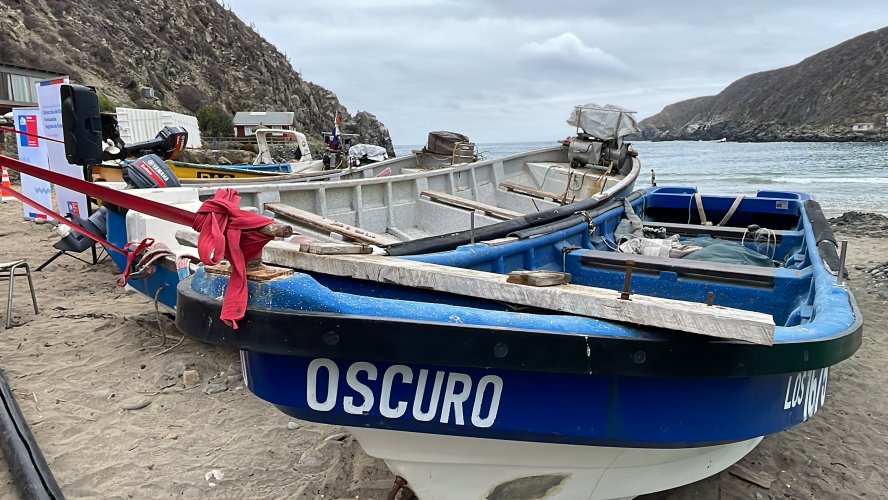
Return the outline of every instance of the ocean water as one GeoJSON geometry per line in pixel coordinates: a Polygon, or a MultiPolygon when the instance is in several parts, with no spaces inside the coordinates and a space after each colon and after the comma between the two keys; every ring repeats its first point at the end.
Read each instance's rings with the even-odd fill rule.
{"type": "MultiPolygon", "coordinates": [[[[820,202],[826,214],[833,216],[852,210],[888,214],[888,143],[751,143],[688,141],[651,142],[633,142],[642,165],[642,173],[636,185],[640,188],[650,186],[650,170],[654,168],[658,185],[674,185],[695,186],[703,193],[738,194],[754,195],[758,190],[779,190],[807,192],[820,202]]],[[[478,148],[485,158],[496,158],[520,152],[550,146],[556,142],[545,142],[478,144],[478,148]]],[[[400,146],[396,148],[396,154],[409,154],[410,150],[422,146],[400,146]]]]}

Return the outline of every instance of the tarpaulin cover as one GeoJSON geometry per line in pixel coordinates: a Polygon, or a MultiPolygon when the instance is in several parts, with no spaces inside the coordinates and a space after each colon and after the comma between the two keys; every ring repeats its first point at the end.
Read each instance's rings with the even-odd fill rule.
{"type": "Polygon", "coordinates": [[[581,128],[585,132],[601,140],[615,139],[640,131],[634,116],[635,112],[618,106],[608,104],[603,107],[589,102],[589,104],[575,106],[567,121],[569,125],[581,128]]]}
{"type": "Polygon", "coordinates": [[[367,144],[357,144],[349,148],[348,153],[349,158],[362,159],[365,155],[369,161],[381,161],[387,159],[387,152],[385,148],[380,146],[367,144]]]}

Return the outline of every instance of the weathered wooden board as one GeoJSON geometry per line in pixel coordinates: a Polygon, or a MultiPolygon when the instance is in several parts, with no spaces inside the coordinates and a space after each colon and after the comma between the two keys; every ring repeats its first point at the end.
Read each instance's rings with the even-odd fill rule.
{"type": "Polygon", "coordinates": [[[564,198],[563,194],[549,192],[526,186],[521,184],[510,182],[502,182],[499,186],[509,191],[534,197],[545,199],[550,199],[554,201],[560,201],[564,198]]]}
{"type": "Polygon", "coordinates": [[[541,287],[544,286],[550,286],[566,284],[570,283],[571,277],[570,273],[553,271],[537,270],[521,270],[517,271],[512,271],[507,277],[507,282],[524,285],[541,287]]]}
{"type": "Polygon", "coordinates": [[[274,241],[266,246],[263,256],[265,261],[276,265],[313,272],[440,291],[557,311],[591,317],[739,340],[768,345],[772,345],[775,326],[771,315],[736,309],[634,294],[630,300],[620,300],[618,291],[570,284],[547,287],[531,287],[507,282],[505,275],[412,261],[379,255],[336,255],[322,256],[300,252],[296,245],[274,241]]]}
{"type": "Polygon", "coordinates": [[[487,204],[453,195],[441,192],[433,191],[423,191],[421,194],[433,200],[449,205],[465,209],[481,211],[491,216],[507,220],[523,215],[522,213],[487,204]]]}
{"type": "Polygon", "coordinates": [[[323,255],[363,254],[369,254],[373,252],[370,246],[362,244],[334,243],[314,242],[309,243],[300,243],[300,251],[314,254],[323,255]]]}
{"type": "Polygon", "coordinates": [[[382,246],[387,246],[400,242],[400,240],[391,236],[376,233],[353,226],[281,203],[266,203],[265,209],[283,217],[294,221],[299,224],[317,229],[339,234],[354,241],[382,246]]]}
{"type": "Polygon", "coordinates": [[[628,254],[616,252],[583,249],[574,253],[579,256],[581,264],[589,266],[601,265],[621,268],[626,266],[627,260],[632,260],[634,269],[639,270],[668,271],[679,275],[720,280],[726,280],[745,281],[768,286],[773,286],[775,279],[775,268],[747,265],[722,263],[685,259],[628,254]]]}
{"type": "MultiPolygon", "coordinates": [[[[292,275],[294,271],[292,269],[273,266],[268,266],[260,263],[258,266],[248,266],[246,269],[246,278],[251,281],[260,282],[270,281],[282,277],[292,275]]],[[[222,260],[219,264],[212,266],[205,266],[205,270],[209,273],[231,276],[231,267],[229,262],[222,260]]]]}

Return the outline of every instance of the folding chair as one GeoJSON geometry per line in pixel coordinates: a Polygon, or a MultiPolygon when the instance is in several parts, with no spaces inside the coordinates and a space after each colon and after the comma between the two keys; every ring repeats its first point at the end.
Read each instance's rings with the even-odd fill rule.
{"type": "Polygon", "coordinates": [[[35,314],[39,314],[30,268],[25,260],[19,260],[0,264],[0,281],[9,280],[7,304],[6,325],[7,329],[12,327],[12,309],[13,303],[14,281],[16,276],[26,276],[28,280],[33,306],[35,314]]]}
{"type": "MultiPolygon", "coordinates": [[[[52,245],[58,252],[38,266],[35,271],[41,271],[55,260],[63,255],[67,255],[87,264],[94,265],[105,259],[100,260],[96,251],[96,242],[76,232],[72,232],[52,245]],[[85,260],[75,255],[88,250],[92,250],[92,261],[85,260]]],[[[82,227],[93,234],[105,237],[107,232],[106,209],[102,207],[87,218],[85,219],[72,214],[68,214],[68,218],[74,223],[82,227]]]]}

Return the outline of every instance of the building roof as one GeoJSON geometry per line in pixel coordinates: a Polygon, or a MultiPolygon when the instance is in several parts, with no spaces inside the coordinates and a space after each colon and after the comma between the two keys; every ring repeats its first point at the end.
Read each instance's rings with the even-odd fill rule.
{"type": "Polygon", "coordinates": [[[294,112],[242,112],[236,112],[233,122],[234,126],[243,125],[258,125],[260,124],[269,126],[276,125],[292,125],[294,118],[294,112]]]}
{"type": "Polygon", "coordinates": [[[0,61],[0,68],[8,72],[12,72],[9,70],[16,70],[15,74],[29,74],[36,73],[37,75],[32,76],[36,76],[48,78],[59,76],[63,76],[65,74],[44,69],[31,67],[0,61]]]}

